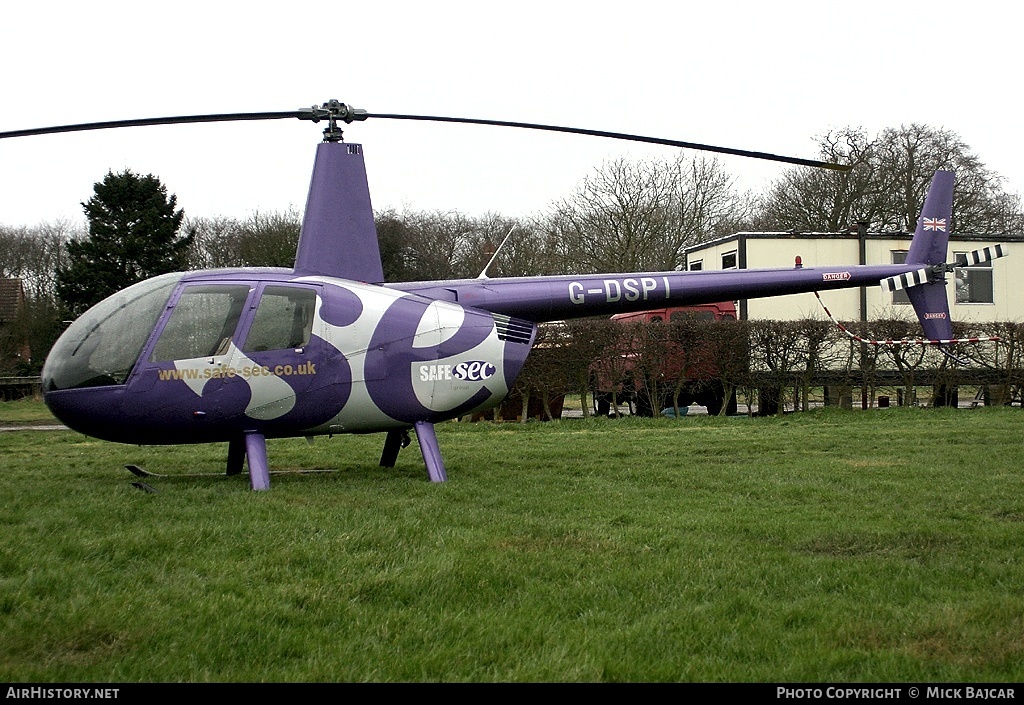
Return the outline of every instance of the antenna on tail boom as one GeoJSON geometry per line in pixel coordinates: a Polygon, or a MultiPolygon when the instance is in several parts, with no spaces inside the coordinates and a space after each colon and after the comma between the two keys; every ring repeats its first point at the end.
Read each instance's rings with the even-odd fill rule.
{"type": "Polygon", "coordinates": [[[487,271],[493,263],[517,226],[514,224],[510,229],[477,278],[478,279],[488,279],[487,271]]]}

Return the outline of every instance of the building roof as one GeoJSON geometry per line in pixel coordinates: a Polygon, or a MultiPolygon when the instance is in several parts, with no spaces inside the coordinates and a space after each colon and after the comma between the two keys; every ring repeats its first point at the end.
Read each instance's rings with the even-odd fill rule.
{"type": "MultiPolygon", "coordinates": [[[[854,230],[841,232],[742,232],[702,242],[685,248],[684,253],[690,253],[732,241],[766,239],[841,240],[857,240],[860,235],[854,230]]],[[[949,237],[951,242],[970,242],[974,241],[985,242],[999,241],[1006,242],[1024,242],[1024,234],[993,234],[951,233],[949,237]]],[[[912,240],[913,232],[869,232],[864,234],[866,240],[912,240]]]]}
{"type": "Polygon", "coordinates": [[[25,297],[21,279],[0,279],[0,324],[14,321],[17,317],[24,303],[25,297]]]}

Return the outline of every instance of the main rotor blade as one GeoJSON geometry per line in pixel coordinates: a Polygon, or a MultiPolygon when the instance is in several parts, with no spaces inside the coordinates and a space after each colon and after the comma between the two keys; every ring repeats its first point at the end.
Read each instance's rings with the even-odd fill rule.
{"type": "Polygon", "coordinates": [[[471,118],[375,113],[352,109],[333,100],[322,108],[306,108],[292,111],[232,113],[133,119],[74,124],[0,132],[0,139],[7,138],[126,127],[216,122],[269,120],[294,118],[318,122],[322,119],[332,121],[338,119],[348,122],[373,118],[470,124],[508,127],[584,135],[691,149],[832,170],[847,171],[852,167],[847,165],[762,152],[615,132],[530,123],[471,118]]]}
{"type": "Polygon", "coordinates": [[[233,113],[119,120],[46,127],[0,132],[0,138],[17,137],[127,127],[161,125],[212,122],[245,121],[267,120],[302,117],[303,111],[294,111],[280,112],[233,113]]]}
{"type": "Polygon", "coordinates": [[[844,171],[850,170],[852,166],[834,163],[775,154],[660,138],[605,131],[517,122],[482,119],[433,116],[367,113],[366,118],[376,118],[473,124],[510,127],[586,135],[623,140],[685,148],[787,163],[796,165],[844,171]]]}

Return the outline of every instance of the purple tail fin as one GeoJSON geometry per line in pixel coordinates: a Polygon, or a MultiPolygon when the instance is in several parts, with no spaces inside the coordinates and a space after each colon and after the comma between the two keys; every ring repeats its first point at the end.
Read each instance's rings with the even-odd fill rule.
{"type": "Polygon", "coordinates": [[[361,145],[341,142],[323,142],[318,147],[294,268],[298,273],[330,276],[371,283],[381,283],[384,277],[361,145]]]}
{"type": "MultiPolygon", "coordinates": [[[[949,171],[937,171],[928,192],[906,260],[907,264],[920,264],[928,266],[943,266],[946,261],[951,220],[954,174],[949,171]]],[[[924,330],[924,337],[931,340],[948,340],[952,338],[952,327],[944,278],[907,289],[907,293],[924,330]]]]}

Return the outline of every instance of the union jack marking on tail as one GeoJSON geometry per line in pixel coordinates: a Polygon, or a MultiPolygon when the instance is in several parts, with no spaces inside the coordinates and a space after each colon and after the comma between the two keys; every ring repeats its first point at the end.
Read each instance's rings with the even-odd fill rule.
{"type": "Polygon", "coordinates": [[[946,231],[946,218],[923,218],[923,229],[926,231],[930,230],[933,231],[946,231]]]}

